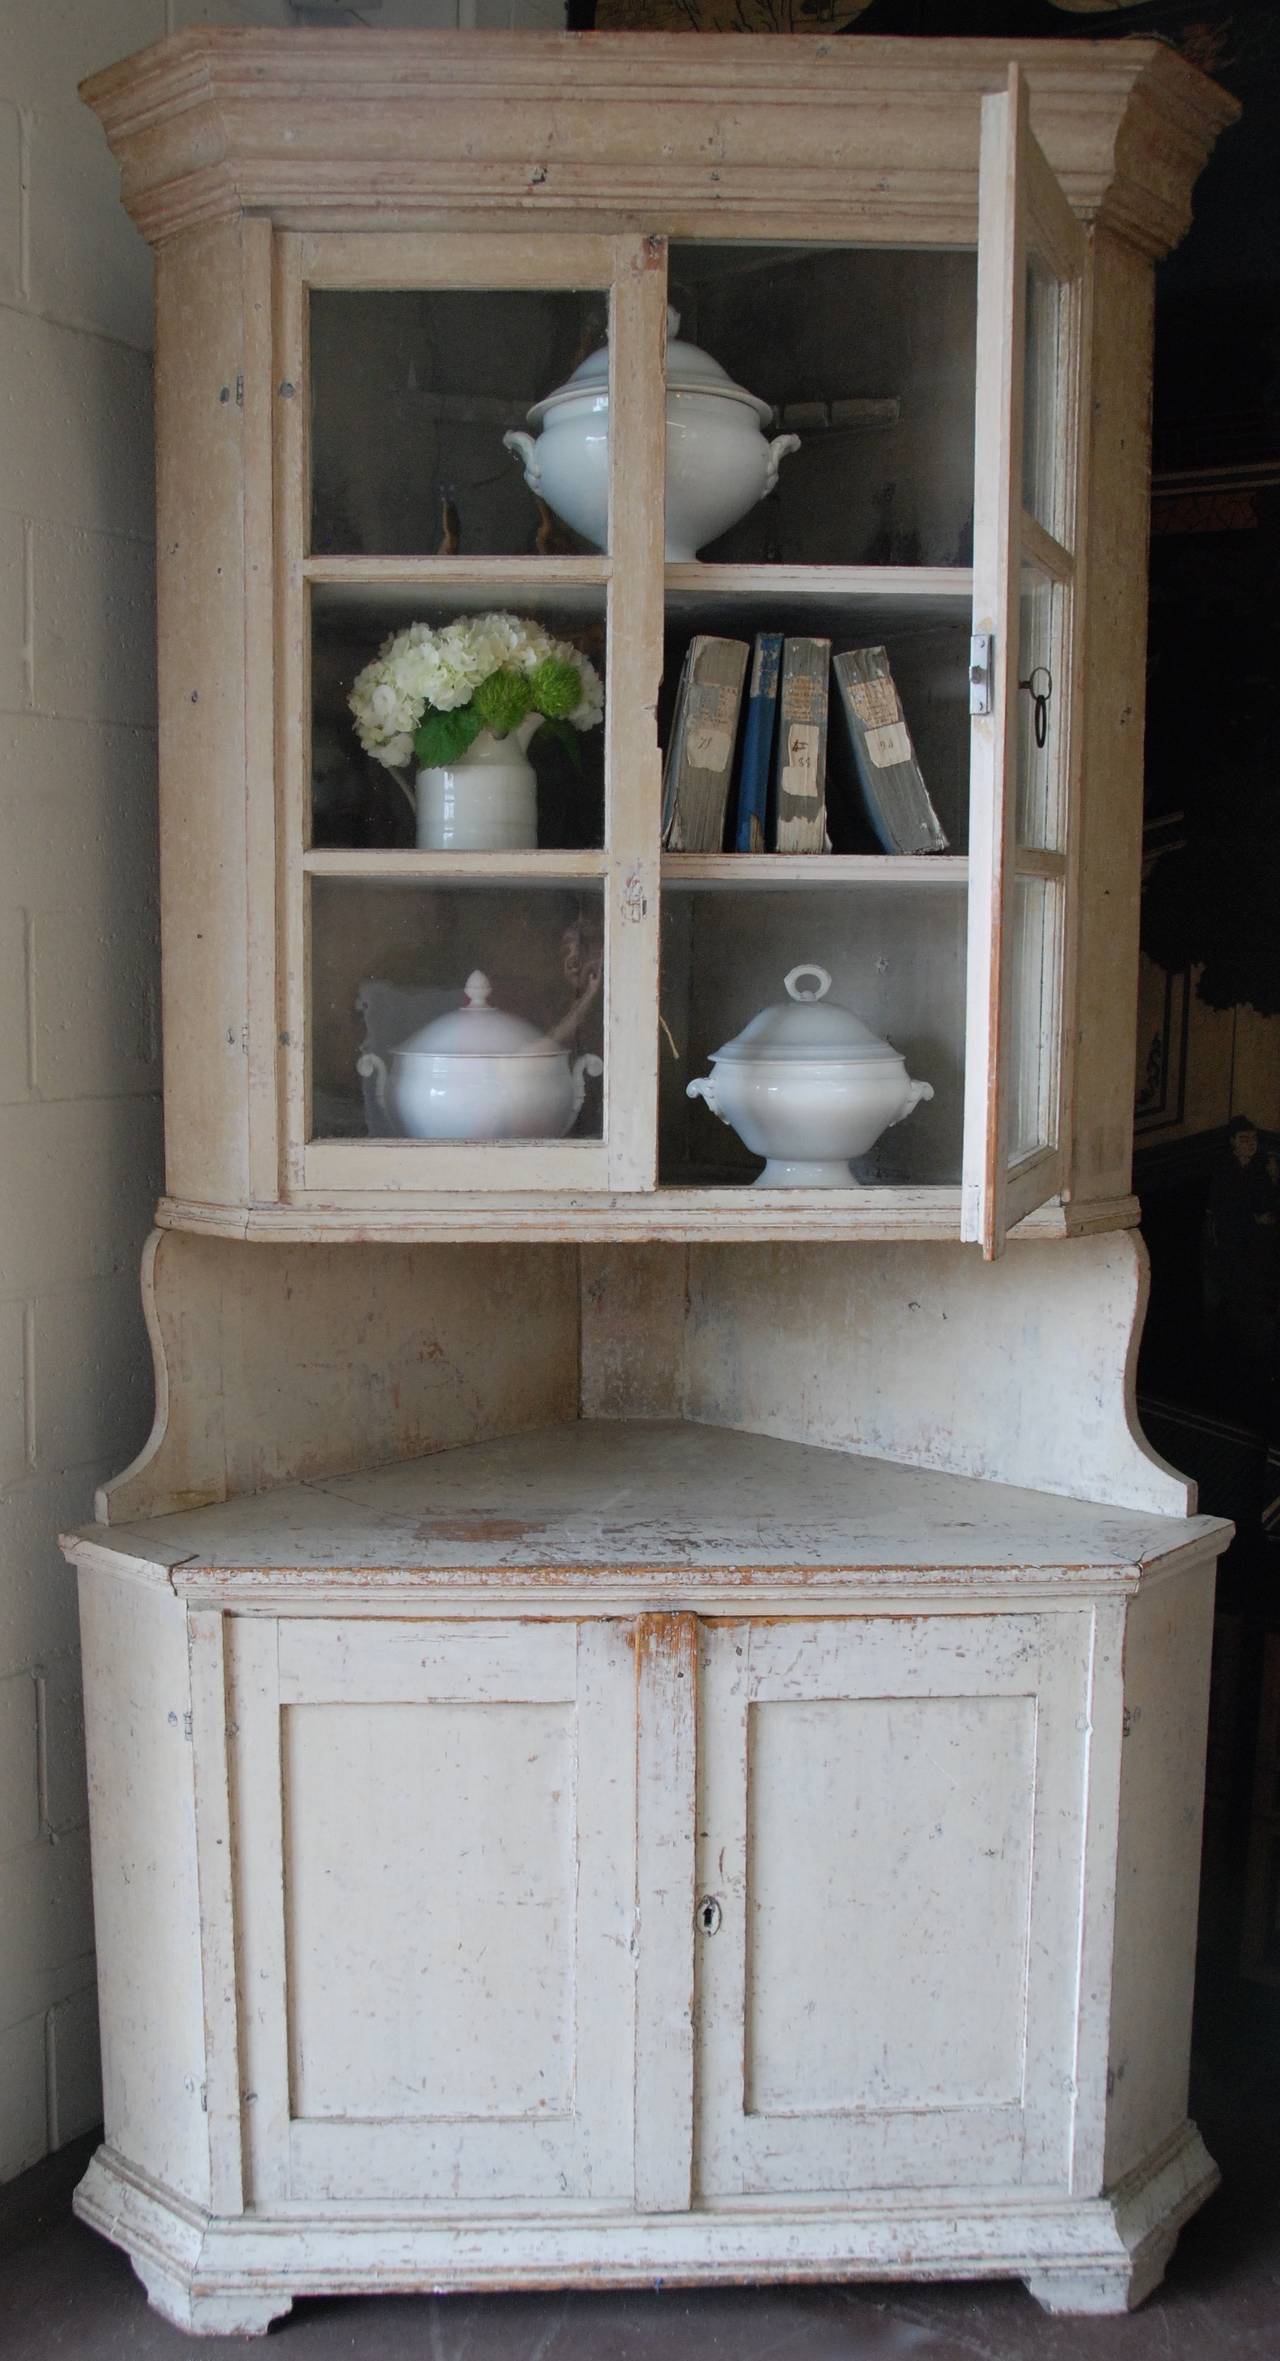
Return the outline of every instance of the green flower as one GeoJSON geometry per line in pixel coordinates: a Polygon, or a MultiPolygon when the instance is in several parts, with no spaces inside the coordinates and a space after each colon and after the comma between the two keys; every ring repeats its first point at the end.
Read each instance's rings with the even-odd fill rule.
{"type": "Polygon", "coordinates": [[[568,660],[548,656],[535,667],[530,680],[532,705],[547,719],[562,719],[574,712],[582,699],[582,680],[579,668],[568,660]]]}
{"type": "Polygon", "coordinates": [[[499,737],[505,737],[526,718],[535,700],[528,676],[501,667],[479,683],[473,693],[471,703],[482,724],[499,737]]]}

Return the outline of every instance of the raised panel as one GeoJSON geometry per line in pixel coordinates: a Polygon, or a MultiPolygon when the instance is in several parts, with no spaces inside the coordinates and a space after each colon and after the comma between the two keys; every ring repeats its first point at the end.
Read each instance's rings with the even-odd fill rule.
{"type": "Polygon", "coordinates": [[[635,1807],[635,1663],[620,1623],[414,1622],[302,1617],[281,1622],[277,1646],[231,1649],[236,1736],[232,1759],[241,1950],[241,2015],[256,2095],[249,2121],[255,2187],[298,2202],[413,2199],[465,2206],[487,2199],[629,2199],[633,2186],[635,1807]]]}
{"type": "Polygon", "coordinates": [[[305,2118],[525,2117],[570,2112],[573,2082],[576,1769],[570,1704],[295,1705],[284,1712],[285,1832],[292,2113],[305,2118]]]}
{"type": "Polygon", "coordinates": [[[1026,1945],[1035,1768],[1035,1707],[1030,1697],[891,1698],[754,1703],[749,1713],[747,1846],[746,2111],[766,2115],[1018,2102],[1022,2088],[1026,1987],[1026,1945]]]}
{"type": "Polygon", "coordinates": [[[704,1635],[699,1780],[700,1892],[718,1905],[699,1937],[697,2020],[699,2111],[694,2183],[702,2200],[783,2193],[836,2195],[851,2188],[1066,2185],[1073,2127],[1073,2043],[1079,1964],[1090,1614],[933,1615],[893,1615],[722,1627],[704,1635]]]}

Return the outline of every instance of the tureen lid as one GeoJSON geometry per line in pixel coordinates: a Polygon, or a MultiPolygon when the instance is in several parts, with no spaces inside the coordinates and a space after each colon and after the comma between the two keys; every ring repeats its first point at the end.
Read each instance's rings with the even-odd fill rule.
{"type": "Polygon", "coordinates": [[[891,1061],[902,1064],[900,1055],[851,1010],[825,999],[831,984],[830,974],[819,966],[806,963],[791,969],[784,982],[790,1000],[763,1008],[735,1038],[714,1053],[714,1061],[817,1061],[856,1064],[891,1061]],[[801,979],[816,979],[816,989],[802,989],[801,979]]]}
{"type": "Polygon", "coordinates": [[[524,1018],[490,1007],[491,982],[483,972],[476,970],[469,975],[464,988],[466,996],[464,1006],[428,1023],[392,1052],[398,1056],[527,1056],[563,1056],[560,1046],[524,1018]]]}
{"type": "MultiPolygon", "coordinates": [[[[773,419],[772,405],[736,384],[718,362],[700,347],[679,338],[680,314],[668,307],[667,382],[668,392],[704,392],[746,403],[764,424],[773,419]]],[[[527,414],[530,425],[539,426],[552,406],[585,393],[607,403],[609,375],[609,349],[607,341],[586,358],[563,384],[532,407],[527,414]]]]}

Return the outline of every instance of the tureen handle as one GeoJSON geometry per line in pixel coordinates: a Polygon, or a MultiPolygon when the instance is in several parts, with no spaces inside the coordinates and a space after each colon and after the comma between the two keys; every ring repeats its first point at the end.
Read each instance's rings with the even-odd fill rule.
{"type": "Polygon", "coordinates": [[[801,438],[793,433],[786,433],[773,438],[768,447],[768,462],[765,475],[762,497],[773,491],[777,484],[780,464],[783,458],[801,447],[801,438]]]}
{"type": "Polygon", "coordinates": [[[686,1096],[691,1099],[702,1098],[710,1111],[728,1125],[728,1119],[717,1104],[715,1092],[715,1076],[711,1075],[693,1080],[686,1087],[686,1096]]]}
{"type": "Polygon", "coordinates": [[[384,1119],[389,1118],[386,1099],[387,1067],[386,1061],[376,1052],[366,1050],[359,1053],[356,1062],[358,1076],[372,1080],[374,1085],[374,1097],[379,1112],[384,1119]]]}
{"type": "Polygon", "coordinates": [[[536,439],[524,430],[509,430],[503,434],[503,445],[521,458],[524,466],[524,479],[528,487],[536,493],[540,484],[540,465],[536,452],[536,439]]]}
{"type": "Polygon", "coordinates": [[[584,1100],[586,1081],[589,1076],[595,1078],[602,1077],[604,1070],[603,1060],[594,1053],[584,1053],[575,1060],[571,1069],[573,1088],[573,1119],[580,1111],[584,1100]]]}
{"type": "Polygon", "coordinates": [[[831,987],[832,978],[828,971],[814,963],[804,963],[793,968],[785,978],[785,989],[790,997],[799,1002],[815,1002],[822,999],[831,987]],[[797,980],[804,977],[815,977],[818,981],[817,991],[799,989],[797,980]]]}
{"type": "Polygon", "coordinates": [[[892,1121],[888,1128],[903,1120],[922,1102],[932,1100],[935,1094],[932,1085],[925,1081],[909,1080],[907,1097],[900,1113],[892,1121]]]}

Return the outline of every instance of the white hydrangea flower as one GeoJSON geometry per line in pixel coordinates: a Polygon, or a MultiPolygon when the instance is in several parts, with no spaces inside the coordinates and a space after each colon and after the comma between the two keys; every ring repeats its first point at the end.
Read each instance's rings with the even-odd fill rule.
{"type": "Polygon", "coordinates": [[[531,673],[548,657],[572,663],[581,676],[582,696],[568,720],[582,732],[597,725],[603,715],[604,688],[594,667],[571,643],[554,638],[535,620],[497,611],[457,618],[439,630],[418,621],[389,636],[374,659],[358,674],[348,697],[358,739],[365,751],[388,768],[401,768],[412,760],[414,734],[427,711],[449,712],[467,706],[481,682],[503,668],[531,673]]]}

